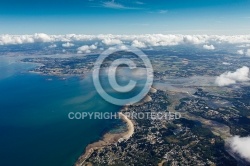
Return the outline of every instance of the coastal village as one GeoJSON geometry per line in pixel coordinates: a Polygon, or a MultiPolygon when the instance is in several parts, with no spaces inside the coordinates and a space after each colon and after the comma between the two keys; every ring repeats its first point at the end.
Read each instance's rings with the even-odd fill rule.
{"type": "MultiPolygon", "coordinates": [[[[145,162],[148,165],[193,165],[195,164],[200,165],[214,165],[219,162],[224,163],[228,162],[229,165],[236,162],[222,147],[224,146],[223,141],[220,137],[215,135],[208,129],[204,128],[195,121],[188,120],[183,118],[184,119],[172,120],[172,121],[152,119],[133,119],[132,121],[134,125],[134,134],[128,139],[111,143],[109,145],[92,147],[91,154],[84,158],[80,157],[75,166],[86,165],[138,165],[144,165],[145,162]],[[210,154],[220,154],[220,157],[216,157],[210,154]]],[[[168,99],[168,94],[164,91],[152,89],[148,95],[153,99],[140,105],[130,105],[125,107],[121,112],[125,114],[127,112],[138,112],[145,111],[158,112],[162,110],[166,111],[169,104],[168,99]]]]}

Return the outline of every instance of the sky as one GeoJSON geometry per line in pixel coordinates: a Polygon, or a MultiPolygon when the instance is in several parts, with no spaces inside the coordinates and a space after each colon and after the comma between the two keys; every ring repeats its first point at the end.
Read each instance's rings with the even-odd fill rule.
{"type": "Polygon", "coordinates": [[[0,0],[0,34],[32,34],[36,33],[57,34],[129,34],[193,34],[207,34],[230,35],[243,35],[250,34],[250,0],[0,0]]]}

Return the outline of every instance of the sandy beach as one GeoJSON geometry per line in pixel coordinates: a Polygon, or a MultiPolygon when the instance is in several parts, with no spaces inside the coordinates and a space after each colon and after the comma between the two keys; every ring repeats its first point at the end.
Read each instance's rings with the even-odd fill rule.
{"type": "Polygon", "coordinates": [[[119,112],[119,115],[122,120],[127,124],[127,129],[125,132],[112,134],[110,133],[106,133],[101,140],[98,141],[88,145],[85,150],[84,154],[83,154],[80,156],[75,164],[75,166],[82,166],[86,165],[85,161],[87,160],[94,151],[95,150],[102,148],[108,145],[115,144],[115,143],[128,140],[133,134],[134,132],[134,125],[132,121],[125,115],[121,112],[119,112]]]}

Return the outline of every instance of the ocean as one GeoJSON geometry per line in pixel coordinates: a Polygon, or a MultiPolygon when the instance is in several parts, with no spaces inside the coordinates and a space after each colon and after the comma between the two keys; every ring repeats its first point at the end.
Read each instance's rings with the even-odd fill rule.
{"type": "Polygon", "coordinates": [[[42,166],[71,166],[84,151],[88,144],[98,140],[107,132],[123,124],[120,120],[107,120],[89,119],[71,120],[67,117],[69,112],[118,112],[122,107],[113,105],[103,100],[97,93],[92,82],[91,76],[82,80],[76,77],[72,77],[65,80],[58,77],[40,75],[26,72],[35,66],[34,64],[16,62],[13,58],[0,57],[0,133],[0,165],[7,166],[25,166],[29,165],[42,166]]]}

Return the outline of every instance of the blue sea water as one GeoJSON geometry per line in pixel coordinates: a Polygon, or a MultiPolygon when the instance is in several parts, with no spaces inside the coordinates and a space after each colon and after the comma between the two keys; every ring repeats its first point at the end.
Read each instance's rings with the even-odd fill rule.
{"type": "Polygon", "coordinates": [[[0,148],[0,165],[7,166],[26,166],[30,165],[34,166],[68,166],[73,165],[76,160],[81,154],[88,144],[99,139],[106,132],[115,126],[120,124],[121,120],[95,120],[91,119],[77,120],[69,120],[68,116],[68,112],[117,112],[122,108],[106,102],[97,94],[93,85],[90,77],[81,80],[73,77],[63,80],[59,78],[28,73],[27,70],[35,66],[34,64],[16,63],[10,59],[0,57],[0,148]]]}

